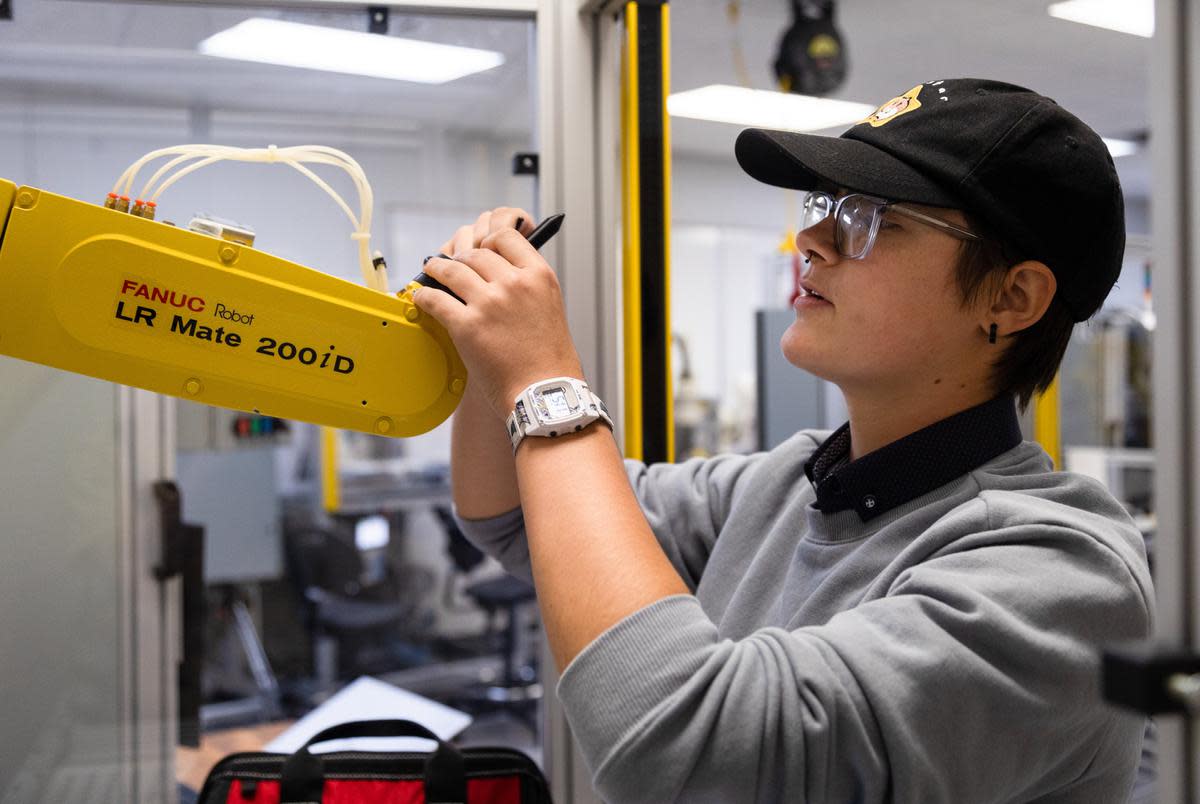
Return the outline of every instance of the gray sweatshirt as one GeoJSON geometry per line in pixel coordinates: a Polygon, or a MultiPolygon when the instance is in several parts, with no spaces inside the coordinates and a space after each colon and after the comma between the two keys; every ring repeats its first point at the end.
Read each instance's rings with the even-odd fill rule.
{"type": "MultiPolygon", "coordinates": [[[[1024,441],[944,485],[864,522],[856,510],[819,511],[803,465],[829,434],[803,430],[771,452],[650,465],[626,460],[629,480],[662,548],[694,594],[666,597],[622,620],[596,639],[566,667],[557,690],[601,795],[612,802],[907,802],[967,804],[990,802],[1124,802],[1133,781],[1145,721],[1101,702],[1098,645],[1151,634],[1153,595],[1142,539],[1128,515],[1097,481],[1057,471],[1039,444],[1024,441]]],[[[532,579],[520,508],[493,519],[460,522],[466,535],[516,575],[532,579]]]]}

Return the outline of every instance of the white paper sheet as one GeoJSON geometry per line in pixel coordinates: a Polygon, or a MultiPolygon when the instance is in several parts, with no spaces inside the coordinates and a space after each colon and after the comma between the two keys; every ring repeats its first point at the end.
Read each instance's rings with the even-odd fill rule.
{"type": "MultiPolygon", "coordinates": [[[[445,741],[460,733],[473,720],[470,715],[374,678],[363,676],[348,685],[301,719],[265,746],[266,752],[293,753],[318,732],[333,725],[356,720],[405,719],[420,723],[445,741]]],[[[353,738],[320,743],[313,753],[350,750],[383,751],[429,751],[435,747],[432,741],[415,738],[353,738]]]]}

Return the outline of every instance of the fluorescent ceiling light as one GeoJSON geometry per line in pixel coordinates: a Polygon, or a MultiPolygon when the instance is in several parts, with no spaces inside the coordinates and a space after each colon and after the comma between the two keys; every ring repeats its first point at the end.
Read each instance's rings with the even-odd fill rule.
{"type": "Polygon", "coordinates": [[[1107,147],[1111,155],[1114,159],[1136,153],[1139,149],[1139,145],[1137,142],[1126,140],[1103,138],[1103,142],[1107,147]]]}
{"type": "Polygon", "coordinates": [[[669,95],[667,102],[668,113],[674,116],[751,126],[799,131],[815,131],[852,124],[871,114],[877,107],[873,105],[772,91],[751,89],[727,85],[710,85],[705,87],[669,95]]]}
{"type": "Polygon", "coordinates": [[[242,22],[201,42],[198,49],[203,54],[225,58],[431,84],[439,84],[496,67],[504,62],[504,56],[497,52],[263,18],[254,18],[242,22]]]}
{"type": "Polygon", "coordinates": [[[1153,0],[1069,0],[1052,4],[1047,8],[1050,15],[1058,18],[1149,38],[1154,34],[1154,11],[1153,0]]]}

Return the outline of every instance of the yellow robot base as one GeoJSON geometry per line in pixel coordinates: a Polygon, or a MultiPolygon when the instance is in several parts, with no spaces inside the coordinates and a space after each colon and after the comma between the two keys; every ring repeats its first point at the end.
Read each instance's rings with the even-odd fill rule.
{"type": "Polygon", "coordinates": [[[360,286],[246,246],[0,179],[0,354],[211,405],[388,436],[413,436],[434,428],[451,414],[465,390],[467,372],[445,330],[413,305],[406,290],[395,296],[360,286]]]}

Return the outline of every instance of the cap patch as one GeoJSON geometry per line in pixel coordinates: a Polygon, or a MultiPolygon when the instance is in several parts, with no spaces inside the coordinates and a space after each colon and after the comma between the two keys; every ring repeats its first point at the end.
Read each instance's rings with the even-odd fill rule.
{"type": "Polygon", "coordinates": [[[878,108],[870,115],[859,122],[859,124],[868,123],[873,127],[879,127],[888,123],[900,116],[920,108],[922,104],[918,97],[924,85],[918,85],[907,92],[890,100],[878,108]]]}

